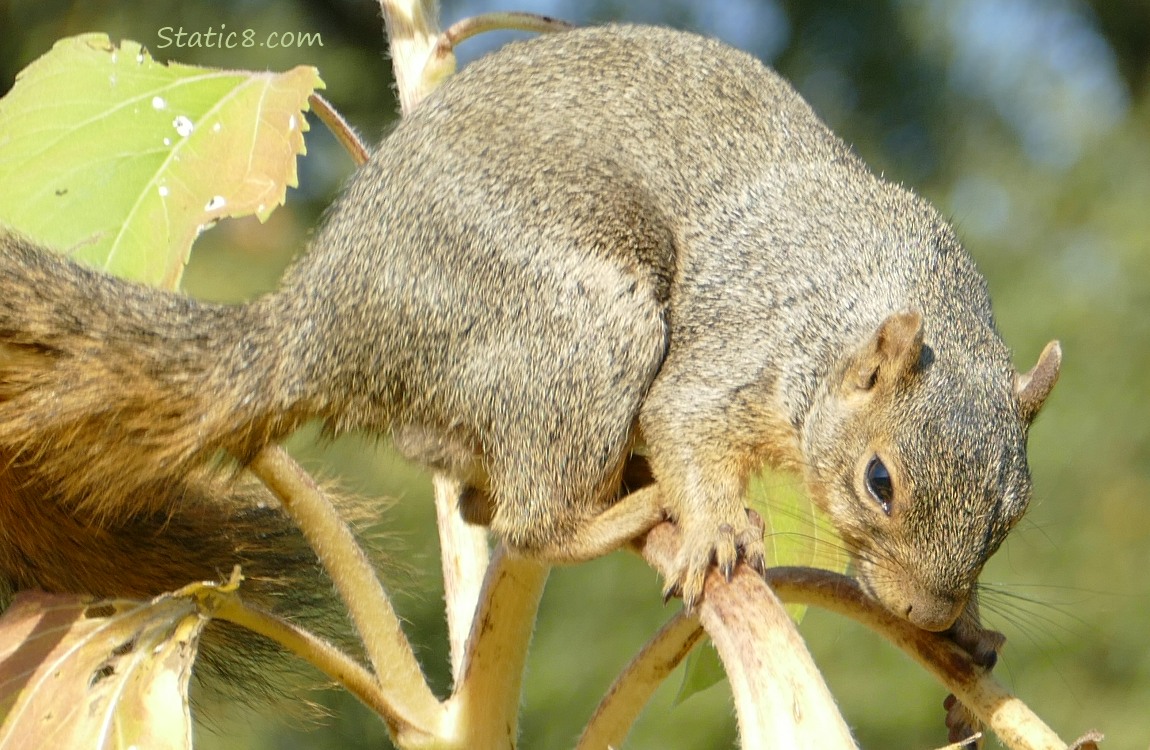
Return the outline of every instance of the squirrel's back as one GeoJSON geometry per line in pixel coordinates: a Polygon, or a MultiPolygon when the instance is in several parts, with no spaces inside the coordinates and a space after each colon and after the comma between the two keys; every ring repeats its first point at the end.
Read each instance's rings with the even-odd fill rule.
{"type": "Polygon", "coordinates": [[[457,325],[444,301],[462,293],[488,294],[474,305],[505,306],[504,287],[470,282],[519,262],[566,273],[587,262],[585,247],[568,239],[583,236],[602,262],[626,268],[650,281],[654,296],[674,308],[678,331],[704,330],[729,317],[767,320],[774,350],[786,358],[808,355],[829,361],[899,305],[924,310],[929,327],[957,314],[986,340],[996,339],[985,282],[938,213],[913,193],[876,177],[823,123],[787,82],[751,55],[711,39],[665,28],[615,25],[576,30],[512,44],[466,67],[400,123],[355,177],[317,234],[314,249],[293,269],[286,284],[304,287],[314,278],[350,274],[373,280],[365,295],[348,290],[346,314],[377,317],[361,307],[364,297],[434,325],[457,325]],[[641,215],[652,233],[666,232],[666,242],[624,243],[602,226],[630,213],[641,215]],[[834,315],[826,300],[851,300],[850,315],[834,315]],[[447,267],[461,281],[439,280],[447,267]],[[506,228],[514,226],[515,242],[505,241],[506,228]]]}

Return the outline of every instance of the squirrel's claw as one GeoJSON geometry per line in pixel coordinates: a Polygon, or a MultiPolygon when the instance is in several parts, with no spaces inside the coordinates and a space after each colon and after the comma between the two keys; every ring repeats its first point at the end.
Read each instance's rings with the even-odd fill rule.
{"type": "Polygon", "coordinates": [[[976,618],[969,618],[964,616],[957,621],[946,633],[957,645],[969,654],[973,662],[978,666],[988,670],[993,669],[997,662],[998,653],[1004,644],[1006,639],[1002,633],[982,627],[976,618]]]}
{"type": "MultiPolygon", "coordinates": [[[[958,646],[968,653],[975,664],[989,671],[996,665],[999,651],[1005,643],[1005,637],[1002,633],[981,627],[977,612],[976,599],[972,599],[967,610],[946,633],[958,646]]],[[[948,732],[949,741],[953,743],[964,742],[964,747],[981,748],[982,744],[979,733],[983,728],[980,720],[952,694],[948,696],[943,705],[947,712],[945,722],[948,732]]]]}
{"type": "Polygon", "coordinates": [[[733,577],[735,566],[738,560],[738,547],[735,539],[736,531],[730,524],[724,523],[718,527],[718,541],[715,547],[715,555],[719,570],[725,580],[729,582],[733,577]]]}
{"type": "Polygon", "coordinates": [[[693,529],[685,529],[677,567],[679,572],[670,578],[663,592],[665,602],[677,594],[682,596],[686,610],[690,612],[703,597],[705,578],[712,564],[717,564],[719,571],[726,581],[731,581],[740,558],[761,575],[765,575],[766,568],[763,523],[759,514],[747,510],[738,523],[727,522],[718,524],[709,535],[695,524],[693,529]]]}

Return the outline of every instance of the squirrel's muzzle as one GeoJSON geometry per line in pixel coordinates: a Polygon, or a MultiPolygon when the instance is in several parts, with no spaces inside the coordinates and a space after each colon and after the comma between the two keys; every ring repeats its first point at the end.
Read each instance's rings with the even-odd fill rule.
{"type": "Polygon", "coordinates": [[[960,618],[970,598],[970,590],[957,588],[935,588],[907,577],[889,575],[888,571],[871,567],[864,564],[859,566],[858,579],[869,595],[885,607],[889,612],[906,620],[921,629],[935,632],[946,631],[960,618]]]}
{"type": "Polygon", "coordinates": [[[895,602],[884,600],[884,604],[894,612],[918,627],[925,630],[937,632],[946,630],[958,619],[966,606],[967,598],[963,596],[945,595],[919,591],[905,591],[900,593],[895,602]]]}

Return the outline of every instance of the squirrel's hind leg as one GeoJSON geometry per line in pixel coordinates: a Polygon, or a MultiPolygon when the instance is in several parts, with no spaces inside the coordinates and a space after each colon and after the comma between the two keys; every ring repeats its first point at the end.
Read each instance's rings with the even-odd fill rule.
{"type": "Polygon", "coordinates": [[[559,541],[523,547],[512,545],[512,549],[520,554],[551,563],[576,563],[594,559],[617,549],[643,534],[665,519],[661,496],[657,485],[650,485],[625,496],[597,515],[591,517],[576,526],[559,541]]]}
{"type": "Polygon", "coordinates": [[[506,367],[507,376],[499,379],[499,390],[487,400],[500,408],[484,408],[486,433],[479,435],[490,501],[492,531],[515,550],[543,561],[559,563],[588,560],[610,552],[656,525],[664,516],[655,492],[633,493],[617,501],[625,466],[634,441],[635,426],[643,399],[666,351],[666,328],[661,305],[641,287],[622,274],[613,283],[587,283],[585,296],[567,299],[564,307],[518,322],[524,329],[506,337],[508,349],[488,358],[506,367]],[[533,330],[534,321],[550,319],[546,330],[533,330]]]}

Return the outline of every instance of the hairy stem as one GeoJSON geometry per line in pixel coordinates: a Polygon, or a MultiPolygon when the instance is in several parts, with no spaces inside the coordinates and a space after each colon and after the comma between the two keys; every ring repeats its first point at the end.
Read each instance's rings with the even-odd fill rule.
{"type": "Polygon", "coordinates": [[[403,718],[381,690],[373,675],[360,664],[330,642],[280,617],[246,604],[239,598],[222,600],[218,607],[213,613],[213,617],[237,624],[274,641],[314,666],[350,692],[384,719],[391,726],[398,726],[403,718]]]}
{"type": "Polygon", "coordinates": [[[317,93],[313,93],[309,98],[309,102],[313,111],[332,133],[352,158],[357,167],[366,163],[369,157],[368,149],[343,116],[323,97],[317,93]]]}
{"type": "Polygon", "coordinates": [[[877,632],[911,656],[930,672],[984,723],[991,728],[1003,743],[1013,750],[1066,749],[1066,744],[1020,700],[1004,689],[989,671],[975,665],[968,654],[947,637],[920,629],[888,612],[864,594],[855,580],[842,575],[814,569],[781,567],[768,570],[768,581],[778,595],[786,601],[817,606],[852,618],[877,632]]]}
{"type": "Polygon", "coordinates": [[[622,744],[635,720],[657,688],[703,637],[703,628],[696,617],[679,612],[649,641],[616,679],[596,709],[581,736],[575,750],[598,750],[609,747],[618,747],[622,744]]]}
{"type": "Polygon", "coordinates": [[[324,565],[346,605],[363,642],[381,689],[393,708],[396,718],[393,734],[398,738],[411,731],[421,734],[434,734],[443,716],[443,710],[428,686],[398,619],[368,559],[335,508],[310,476],[278,445],[261,450],[249,467],[282,502],[286,511],[292,516],[324,565]]]}

